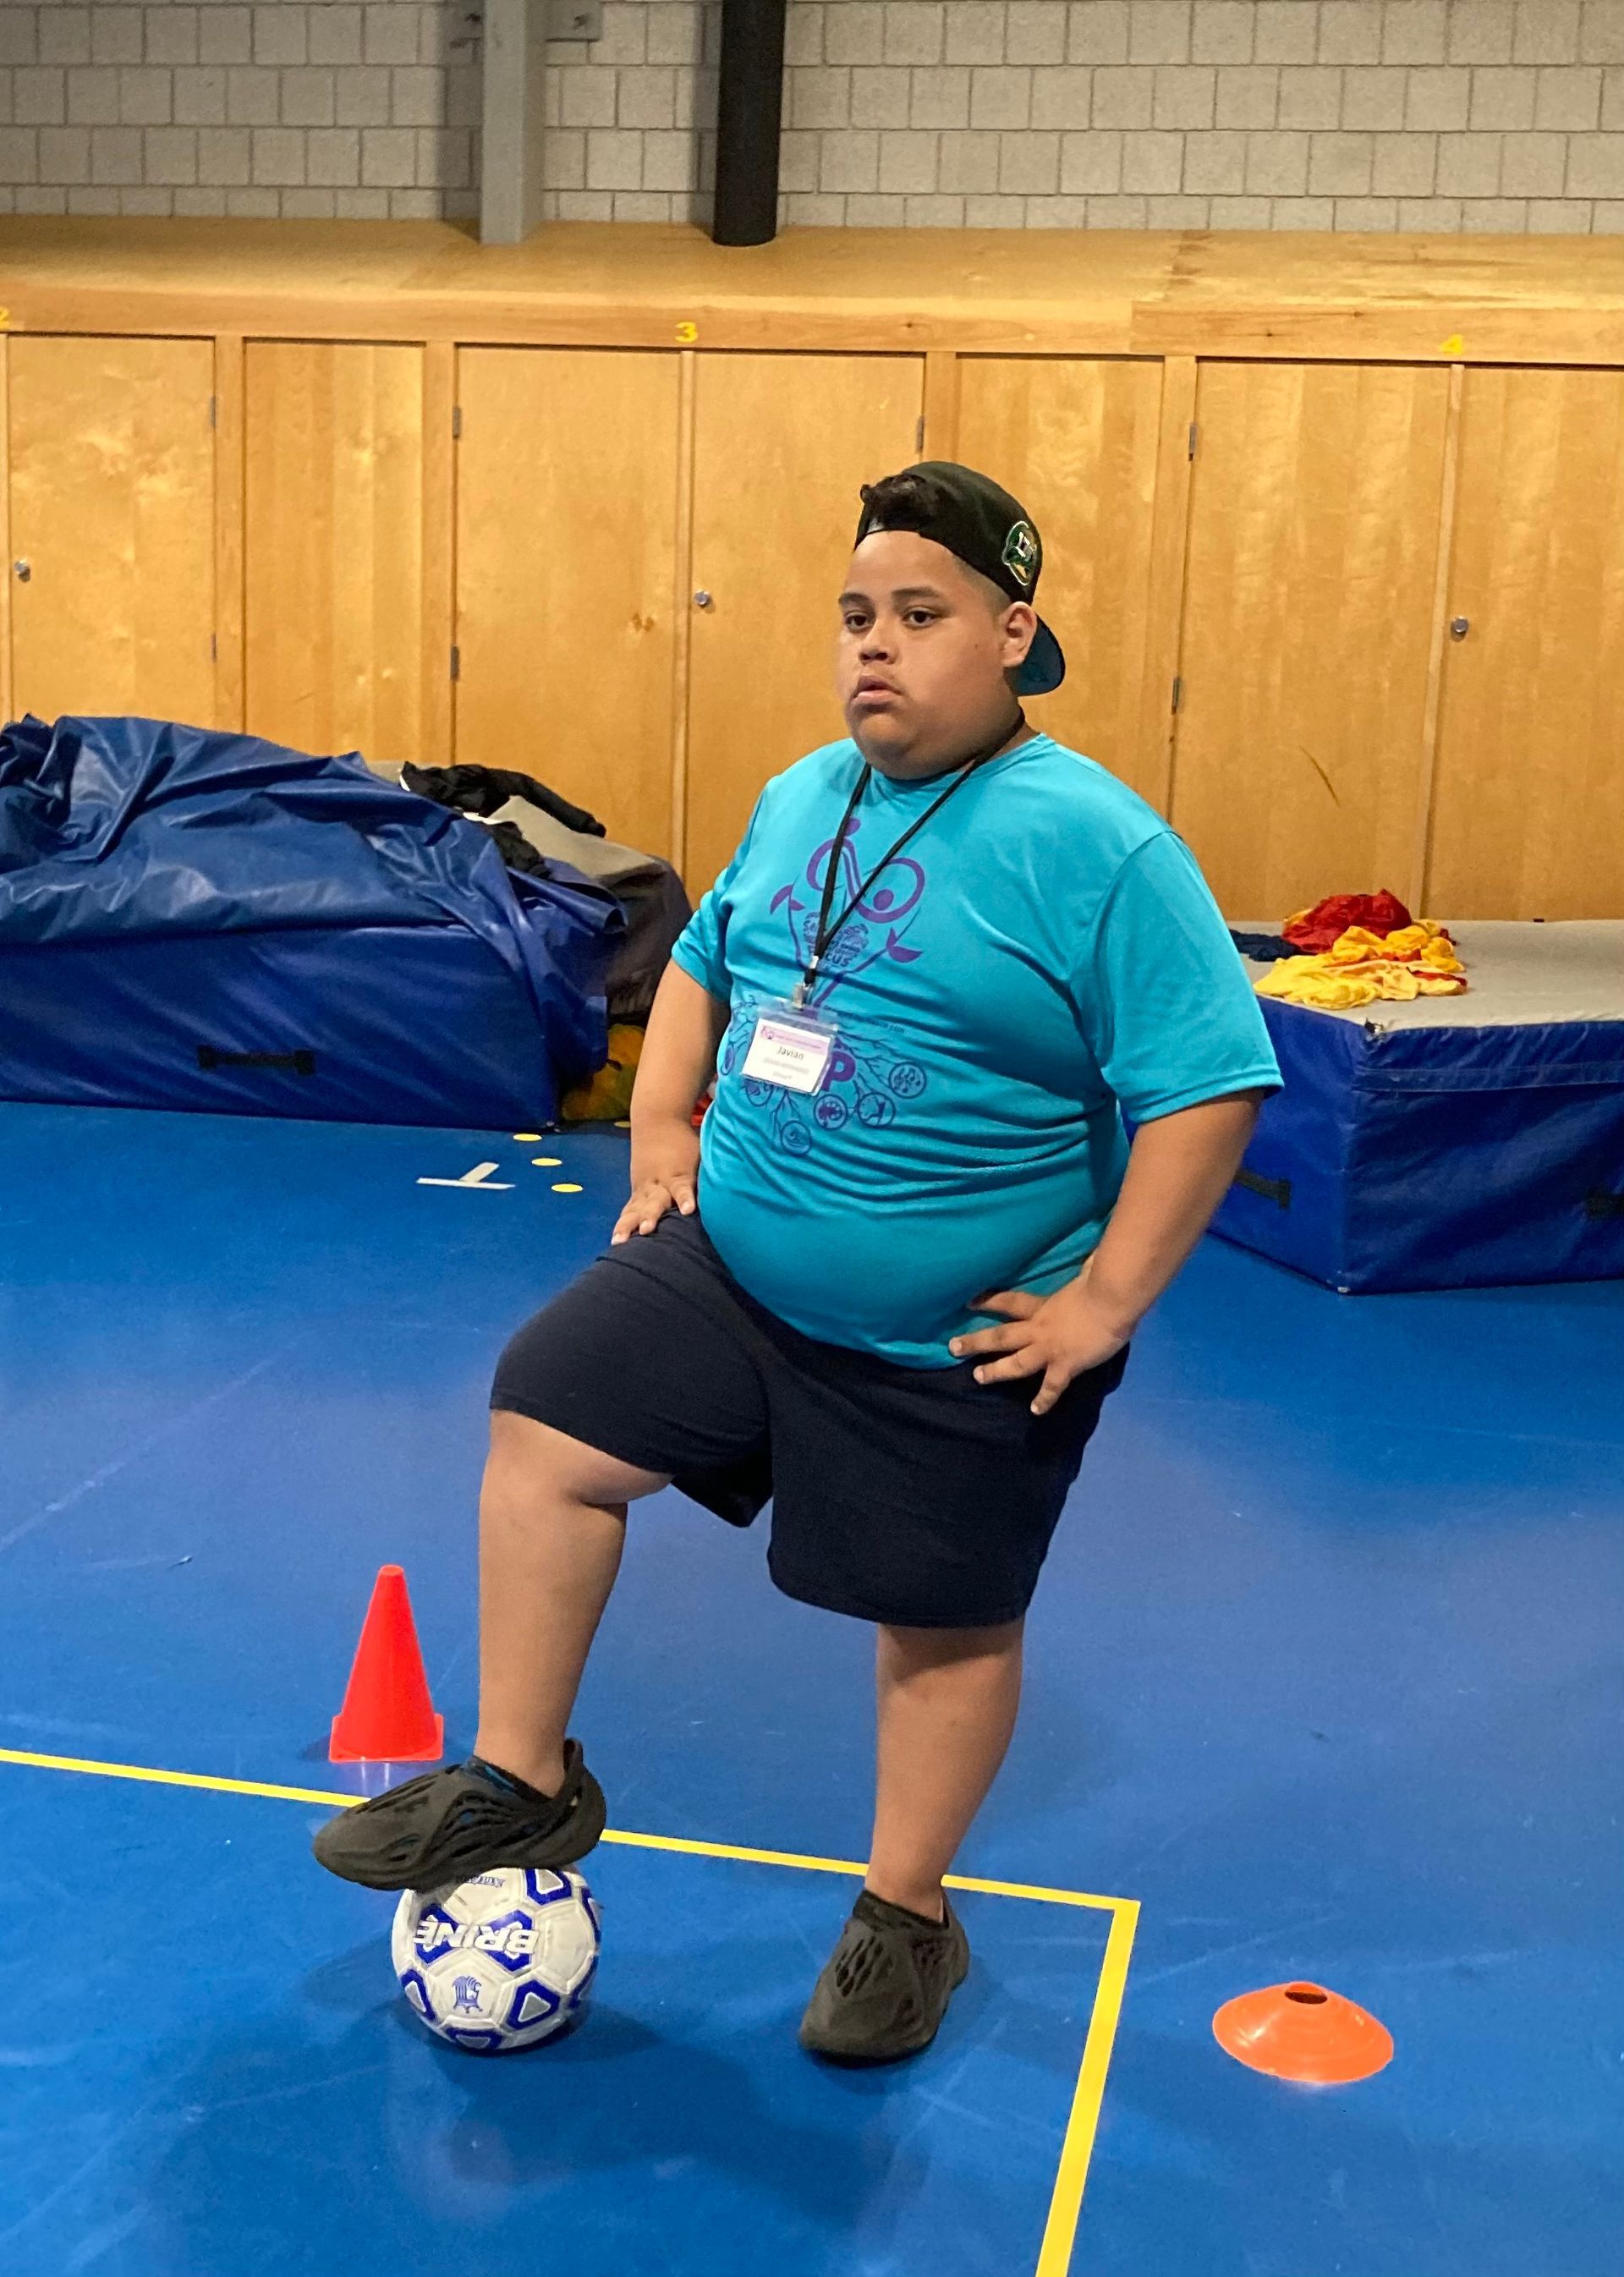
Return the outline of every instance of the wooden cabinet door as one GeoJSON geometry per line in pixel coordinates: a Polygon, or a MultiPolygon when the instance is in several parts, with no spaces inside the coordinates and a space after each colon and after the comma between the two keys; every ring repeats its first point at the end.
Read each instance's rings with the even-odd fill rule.
{"type": "Polygon", "coordinates": [[[1216,362],[1201,366],[1180,651],[1181,699],[1176,730],[1171,814],[1230,916],[1277,920],[1333,891],[1416,890],[1430,659],[1436,613],[1449,376],[1445,369],[1216,362]]]}
{"type": "Polygon", "coordinates": [[[210,341],[15,335],[8,341],[12,710],[52,720],[62,714],[133,714],[210,727],[215,719],[215,585],[213,350],[210,341]]]}
{"type": "Polygon", "coordinates": [[[734,852],[763,784],[812,749],[845,733],[833,684],[838,595],[858,521],[860,486],[916,461],[924,383],[921,358],[788,354],[715,354],[698,357],[695,415],[685,869],[691,891],[703,892],[734,852]]]}
{"type": "Polygon", "coordinates": [[[461,674],[454,692],[457,760],[524,770],[599,815],[614,839],[671,856],[679,487],[679,361],[675,352],[477,348],[460,352],[457,394],[462,425],[457,449],[457,634],[461,674]]]}
{"type": "Polygon", "coordinates": [[[1146,657],[1162,383],[1162,365],[1146,361],[972,358],[960,361],[957,458],[1004,484],[1025,506],[1041,531],[1045,557],[1038,603],[1067,658],[1067,679],[1053,696],[1026,701],[1032,722],[1108,767],[1148,796],[1160,788],[1141,781],[1140,709],[1146,657]]]}
{"type": "Polygon", "coordinates": [[[1451,621],[1467,620],[1465,637],[1445,641],[1428,899],[1444,916],[1563,918],[1624,917],[1624,373],[1614,371],[1483,369],[1464,374],[1454,546],[1447,593],[1451,621]]]}
{"type": "Polygon", "coordinates": [[[449,752],[424,751],[422,730],[423,550],[423,353],[418,346],[296,341],[249,343],[246,350],[246,726],[248,732],[318,754],[359,750],[370,760],[444,763],[449,752]]]}

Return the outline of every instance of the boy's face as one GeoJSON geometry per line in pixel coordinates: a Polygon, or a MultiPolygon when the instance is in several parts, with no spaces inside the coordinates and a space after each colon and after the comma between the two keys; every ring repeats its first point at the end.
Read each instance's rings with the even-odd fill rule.
{"type": "Polygon", "coordinates": [[[868,764],[888,777],[902,780],[940,773],[988,744],[1010,726],[1013,702],[1007,674],[1025,659],[1038,623],[1031,606],[1011,601],[937,542],[910,531],[881,531],[865,537],[855,551],[842,596],[835,682],[849,730],[868,764]]]}

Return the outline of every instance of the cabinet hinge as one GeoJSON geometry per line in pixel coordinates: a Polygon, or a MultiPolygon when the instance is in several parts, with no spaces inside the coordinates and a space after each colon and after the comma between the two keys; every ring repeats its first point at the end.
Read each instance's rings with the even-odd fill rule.
{"type": "Polygon", "coordinates": [[[1198,423],[1192,421],[1188,428],[1187,446],[1187,456],[1192,462],[1197,454],[1200,430],[1198,423]]]}
{"type": "Polygon", "coordinates": [[[450,654],[450,677],[453,682],[460,681],[461,663],[460,645],[453,644],[450,654]]]}
{"type": "Polygon", "coordinates": [[[461,405],[454,407],[452,416],[452,433],[454,440],[460,440],[462,433],[462,412],[461,405]]]}
{"type": "Polygon", "coordinates": [[[926,425],[925,416],[921,413],[916,423],[916,437],[915,443],[916,453],[922,453],[925,443],[926,425]]]}
{"type": "Polygon", "coordinates": [[[211,662],[218,663],[217,635],[210,634],[210,653],[211,662]]]}
{"type": "Polygon", "coordinates": [[[217,395],[210,395],[209,409],[209,423],[211,430],[217,429],[217,395]]]}
{"type": "Polygon", "coordinates": [[[1170,710],[1174,715],[1178,714],[1181,707],[1182,695],[1182,676],[1175,676],[1172,684],[1170,710]]]}

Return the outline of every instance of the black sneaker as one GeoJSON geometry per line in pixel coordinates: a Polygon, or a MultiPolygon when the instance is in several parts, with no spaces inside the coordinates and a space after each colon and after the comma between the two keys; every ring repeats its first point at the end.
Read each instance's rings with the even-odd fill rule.
{"type": "Polygon", "coordinates": [[[561,1868],[583,1858],[599,1840],[606,1824],[606,1803],[599,1785],[584,1766],[579,1744],[572,1740],[565,1745],[566,1781],[554,1797],[540,1797],[508,1790],[461,1764],[413,1778],[367,1801],[335,1814],[316,1833],[312,1845],[318,1862],[340,1878],[380,1890],[445,1888],[502,1865],[561,1868]]]}
{"type": "Polygon", "coordinates": [[[970,1956],[965,1931],[944,1899],[944,1921],[937,1926],[864,1890],[833,1954],[820,1978],[800,2029],[800,2045],[809,2052],[838,2062],[877,2065],[919,2053],[934,2039],[953,1991],[968,1973],[970,1956]]]}

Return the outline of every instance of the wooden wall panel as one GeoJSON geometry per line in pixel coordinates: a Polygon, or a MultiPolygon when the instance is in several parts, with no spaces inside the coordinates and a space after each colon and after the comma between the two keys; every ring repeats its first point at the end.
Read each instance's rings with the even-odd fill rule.
{"type": "Polygon", "coordinates": [[[1417,803],[1422,777],[1450,378],[1447,369],[1382,366],[1215,363],[1201,366],[1180,659],[1182,701],[1177,722],[1171,812],[1230,915],[1278,918],[1330,892],[1405,887],[1413,874],[1417,803]]]}
{"type": "Polygon", "coordinates": [[[452,655],[455,627],[455,414],[456,350],[447,342],[429,342],[423,350],[422,551],[422,594],[420,688],[420,738],[426,765],[448,761],[454,753],[452,655]]]}
{"type": "Polygon", "coordinates": [[[968,358],[960,361],[957,457],[1005,485],[1028,508],[1042,534],[1045,559],[1038,603],[1068,658],[1067,681],[1052,697],[1028,700],[1028,717],[1037,725],[1154,796],[1143,778],[1140,707],[1147,646],[1162,369],[1157,362],[968,358]]]}
{"type": "Polygon", "coordinates": [[[1177,715],[1175,706],[1187,563],[1193,435],[1199,369],[1193,358],[1173,356],[1163,365],[1156,484],[1147,583],[1146,656],[1141,705],[1140,756],[1134,787],[1163,816],[1170,811],[1177,715]]]}
{"type": "Polygon", "coordinates": [[[132,713],[214,724],[214,438],[210,421],[214,357],[212,341],[87,337],[12,337],[10,341],[11,559],[29,563],[27,583],[12,574],[12,709],[52,720],[63,713],[132,713]]]}
{"type": "Polygon", "coordinates": [[[214,724],[219,728],[240,732],[244,726],[246,652],[247,503],[246,499],[245,343],[240,334],[219,334],[213,342],[214,377],[215,629],[216,633],[214,724]]]}
{"type": "Polygon", "coordinates": [[[1430,867],[1429,900],[1444,916],[1565,918],[1624,915],[1624,373],[1501,369],[1465,374],[1455,539],[1447,613],[1469,620],[1465,639],[1446,641],[1430,867]]]}
{"type": "Polygon", "coordinates": [[[457,588],[461,677],[454,689],[457,760],[525,769],[601,817],[613,837],[663,855],[670,849],[675,613],[678,605],[679,355],[654,351],[467,349],[459,357],[458,399],[463,417],[457,465],[457,588]]]}
{"type": "Polygon", "coordinates": [[[694,607],[690,666],[688,830],[685,868],[691,890],[703,890],[732,855],[764,782],[812,750],[845,732],[833,689],[838,590],[858,524],[860,485],[914,462],[923,402],[922,358],[770,354],[699,355],[696,379],[693,527],[690,589],[710,595],[710,606],[694,607]]]}
{"type": "Polygon", "coordinates": [[[12,591],[14,580],[11,499],[10,341],[4,330],[0,330],[0,720],[8,722],[19,717],[19,708],[13,703],[12,591]]]}
{"type": "Polygon", "coordinates": [[[359,750],[370,760],[421,762],[445,755],[423,750],[421,686],[423,420],[423,351],[418,346],[290,341],[250,343],[246,351],[246,722],[248,731],[314,752],[359,750]]]}
{"type": "Polygon", "coordinates": [[[835,593],[863,480],[911,462],[921,449],[984,466],[1027,501],[1049,549],[1041,603],[1069,651],[1068,685],[1032,714],[1172,812],[1232,915],[1276,917],[1334,887],[1396,887],[1445,915],[1624,916],[1624,383],[1620,370],[1146,359],[1111,341],[1106,353],[823,353],[789,327],[761,352],[429,345],[15,332],[0,340],[0,487],[11,523],[0,616],[0,709],[145,712],[387,759],[467,758],[530,767],[600,812],[615,834],[678,857],[701,887],[730,853],[763,781],[842,727],[830,682],[835,593]],[[1182,440],[1193,413],[1201,438],[1192,466],[1182,440]]]}

